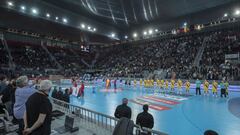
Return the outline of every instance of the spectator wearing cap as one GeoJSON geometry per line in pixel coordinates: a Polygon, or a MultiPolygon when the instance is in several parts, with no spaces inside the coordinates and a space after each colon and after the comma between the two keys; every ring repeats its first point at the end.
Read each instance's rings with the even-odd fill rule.
{"type": "Polygon", "coordinates": [[[15,96],[14,111],[14,115],[18,121],[19,127],[19,132],[18,130],[19,135],[22,135],[22,132],[24,128],[23,116],[25,111],[25,104],[27,100],[32,94],[36,92],[36,90],[28,85],[28,77],[26,76],[20,76],[16,81],[17,88],[15,92],[15,96]]]}
{"type": "Polygon", "coordinates": [[[25,125],[23,133],[25,135],[31,134],[34,135],[50,135],[51,133],[51,121],[52,105],[49,99],[48,100],[48,95],[50,91],[52,86],[52,82],[48,80],[42,80],[40,84],[40,88],[37,92],[30,96],[26,103],[26,110],[24,114],[24,125],[25,125]]]}
{"type": "MultiPolygon", "coordinates": [[[[149,108],[147,104],[146,104],[144,105],[143,106],[143,112],[138,114],[137,116],[136,123],[136,124],[141,126],[141,128],[144,127],[152,129],[154,125],[154,121],[153,116],[149,113],[148,112],[148,108],[149,108]]],[[[151,135],[151,133],[143,133],[141,134],[151,135]]]]}
{"type": "Polygon", "coordinates": [[[114,116],[119,119],[123,117],[125,117],[131,119],[131,116],[132,112],[130,107],[128,105],[127,107],[128,101],[128,99],[127,98],[123,98],[122,100],[122,104],[118,106],[117,107],[115,111],[114,116]]]}

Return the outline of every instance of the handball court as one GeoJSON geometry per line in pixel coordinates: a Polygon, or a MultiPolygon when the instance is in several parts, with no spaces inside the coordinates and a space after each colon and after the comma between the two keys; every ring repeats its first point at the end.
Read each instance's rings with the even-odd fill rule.
{"type": "MultiPolygon", "coordinates": [[[[84,98],[78,98],[74,96],[70,96],[70,103],[79,106],[112,116],[114,116],[115,109],[121,102],[122,98],[126,97],[130,100],[128,104],[132,110],[132,117],[131,119],[135,122],[138,113],[142,112],[142,105],[147,103],[149,106],[149,112],[153,115],[154,119],[154,129],[172,135],[188,135],[192,134],[197,135],[202,135],[205,130],[210,129],[217,131],[221,135],[239,135],[240,133],[239,127],[240,121],[240,99],[240,95],[239,86],[229,86],[229,97],[227,98],[213,97],[210,92],[210,96],[204,96],[202,91],[202,96],[195,96],[195,85],[191,84],[190,95],[185,95],[185,89],[183,88],[183,95],[171,94],[164,94],[159,91],[159,87],[155,86],[150,88],[146,88],[143,86],[139,86],[127,85],[118,82],[116,91],[113,87],[106,89],[105,87],[105,83],[99,82],[92,85],[85,85],[85,94],[84,98]]],[[[68,88],[72,86],[71,85],[60,85],[64,88],[68,88]]],[[[209,91],[211,92],[211,85],[209,91]]],[[[175,92],[178,91],[176,87],[175,92]]],[[[220,93],[218,88],[218,95],[220,93]]]]}

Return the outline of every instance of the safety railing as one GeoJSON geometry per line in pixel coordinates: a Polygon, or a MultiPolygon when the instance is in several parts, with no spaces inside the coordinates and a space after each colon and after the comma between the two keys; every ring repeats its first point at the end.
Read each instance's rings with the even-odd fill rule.
{"type": "MultiPolygon", "coordinates": [[[[99,126],[108,130],[113,131],[119,119],[103,114],[92,110],[81,107],[67,103],[63,101],[52,98],[50,98],[52,102],[54,109],[56,109],[65,113],[66,114],[74,114],[82,119],[93,123],[99,126]]],[[[154,130],[146,128],[140,128],[140,126],[138,125],[134,125],[134,134],[136,135],[140,135],[141,132],[146,132],[150,135],[167,135],[167,134],[154,130]]]]}

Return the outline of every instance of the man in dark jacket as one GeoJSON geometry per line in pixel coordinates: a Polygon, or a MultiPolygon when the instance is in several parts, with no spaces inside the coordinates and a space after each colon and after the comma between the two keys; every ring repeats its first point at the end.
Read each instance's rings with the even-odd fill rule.
{"type": "Polygon", "coordinates": [[[123,98],[122,101],[122,105],[117,106],[117,107],[114,114],[115,117],[121,119],[119,118],[125,117],[131,119],[131,115],[132,111],[131,113],[131,108],[127,106],[128,102],[128,99],[127,98],[123,98]]]}
{"type": "Polygon", "coordinates": [[[69,95],[70,97],[69,93],[69,89],[65,89],[65,93],[63,95],[63,101],[67,102],[68,104],[70,101],[70,99],[69,95]]]}
{"type": "Polygon", "coordinates": [[[15,97],[16,83],[14,79],[12,80],[11,81],[9,84],[8,83],[5,89],[2,94],[2,102],[4,103],[9,114],[12,115],[13,113],[13,106],[15,102],[15,97]]]}
{"type": "MultiPolygon", "coordinates": [[[[146,104],[144,105],[143,106],[143,112],[138,114],[136,121],[136,124],[142,126],[140,127],[144,127],[152,129],[154,125],[154,121],[153,116],[149,113],[148,112],[148,105],[146,104]]],[[[148,134],[150,133],[146,133],[146,135],[148,134]]]]}
{"type": "Polygon", "coordinates": [[[59,100],[63,100],[63,92],[61,87],[59,87],[59,90],[58,90],[56,98],[59,100]]]}

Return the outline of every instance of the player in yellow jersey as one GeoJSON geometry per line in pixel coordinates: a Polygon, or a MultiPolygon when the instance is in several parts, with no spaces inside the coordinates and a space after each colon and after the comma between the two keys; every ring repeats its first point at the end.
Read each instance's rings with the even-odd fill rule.
{"type": "Polygon", "coordinates": [[[210,93],[208,92],[209,86],[209,82],[206,80],[205,79],[203,86],[204,84],[204,95],[208,95],[210,93]]]}
{"type": "Polygon", "coordinates": [[[182,94],[182,82],[179,78],[177,84],[178,91],[178,94],[182,94]]]}
{"type": "Polygon", "coordinates": [[[173,94],[175,87],[175,80],[173,79],[171,79],[171,91],[173,94]]]}
{"type": "Polygon", "coordinates": [[[186,95],[187,94],[189,94],[190,87],[190,83],[188,79],[185,84],[186,95]]]}
{"type": "Polygon", "coordinates": [[[162,79],[161,78],[160,84],[161,84],[160,88],[164,93],[164,87],[163,89],[164,84],[164,80],[162,79]]]}
{"type": "Polygon", "coordinates": [[[154,80],[152,78],[151,83],[152,88],[154,85],[154,80]]]}
{"type": "Polygon", "coordinates": [[[139,84],[140,82],[140,86],[142,86],[142,79],[140,79],[139,84]]]}
{"type": "Polygon", "coordinates": [[[134,80],[134,86],[138,85],[137,84],[137,82],[135,78],[134,80]]]}
{"type": "Polygon", "coordinates": [[[167,92],[169,89],[169,83],[167,79],[165,82],[165,91],[167,92]]]}
{"type": "Polygon", "coordinates": [[[161,87],[160,86],[160,80],[158,78],[156,81],[157,86],[161,87]]]}
{"type": "Polygon", "coordinates": [[[213,96],[216,96],[217,98],[217,94],[218,84],[215,80],[212,82],[212,90],[213,96]]]}
{"type": "Polygon", "coordinates": [[[227,97],[229,97],[229,84],[227,80],[226,80],[225,84],[226,92],[227,97]]]}
{"type": "Polygon", "coordinates": [[[146,84],[145,87],[148,87],[148,80],[146,80],[146,84]]]}

